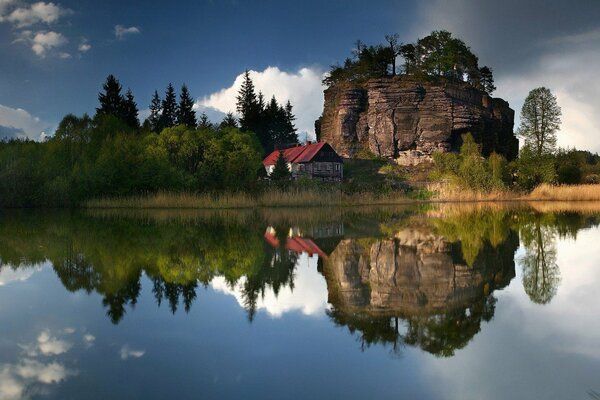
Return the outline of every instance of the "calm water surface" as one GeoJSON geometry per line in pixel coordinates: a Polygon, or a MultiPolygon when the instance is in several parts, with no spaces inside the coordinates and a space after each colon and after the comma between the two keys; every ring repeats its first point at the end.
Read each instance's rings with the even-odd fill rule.
{"type": "Polygon", "coordinates": [[[469,209],[449,207],[416,210],[292,211],[282,210],[208,214],[186,213],[145,213],[133,215],[116,213],[0,212],[0,399],[273,398],[564,399],[600,399],[600,219],[594,212],[543,212],[530,209],[469,209]]]}

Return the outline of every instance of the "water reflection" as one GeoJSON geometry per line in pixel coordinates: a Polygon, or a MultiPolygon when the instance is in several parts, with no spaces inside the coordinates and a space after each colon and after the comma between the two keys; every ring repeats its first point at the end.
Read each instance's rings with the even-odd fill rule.
{"type": "MultiPolygon", "coordinates": [[[[286,310],[299,309],[308,314],[324,312],[325,308],[315,291],[321,291],[314,274],[318,272],[326,286],[327,314],[335,324],[346,327],[357,339],[362,350],[376,344],[387,346],[398,356],[407,345],[417,347],[437,356],[448,357],[467,345],[485,323],[494,317],[497,300],[493,293],[507,286],[515,276],[515,254],[522,243],[524,254],[516,259],[522,269],[523,288],[533,303],[547,304],[555,297],[561,281],[555,242],[559,237],[575,237],[580,229],[599,224],[597,218],[574,213],[541,213],[528,209],[509,210],[505,209],[460,211],[430,209],[422,211],[389,210],[368,214],[321,215],[315,218],[293,215],[211,215],[181,220],[142,218],[100,217],[77,213],[70,214],[6,213],[0,224],[0,276],[4,281],[25,280],[44,262],[49,262],[64,287],[71,292],[99,293],[109,320],[117,325],[135,307],[141,294],[143,275],[152,282],[152,294],[158,307],[167,307],[172,313],[189,312],[195,302],[201,301],[203,287],[211,287],[235,296],[245,310],[249,321],[253,321],[259,308],[266,308],[274,317],[286,310]],[[300,279],[303,288],[297,289],[299,267],[305,262],[313,277],[300,279]],[[287,302],[285,306],[265,307],[265,300],[287,302]],[[296,302],[288,299],[298,294],[296,302]]],[[[136,350],[127,357],[133,357],[143,351],[136,350]]]]}

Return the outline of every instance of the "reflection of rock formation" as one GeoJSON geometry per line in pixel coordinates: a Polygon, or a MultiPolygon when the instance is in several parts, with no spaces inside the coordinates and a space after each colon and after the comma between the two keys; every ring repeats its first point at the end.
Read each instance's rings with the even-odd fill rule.
{"type": "Polygon", "coordinates": [[[423,348],[442,355],[452,354],[452,349],[464,346],[478,330],[481,319],[490,319],[494,301],[490,295],[494,289],[505,287],[514,276],[514,254],[518,244],[516,233],[511,233],[505,242],[494,248],[489,244],[485,244],[471,267],[464,262],[458,245],[433,234],[423,227],[399,231],[393,238],[384,240],[352,239],[343,240],[322,266],[329,290],[329,300],[333,307],[332,316],[339,322],[362,331],[359,325],[369,325],[364,329],[372,329],[376,320],[383,319],[387,322],[379,325],[387,329],[396,329],[390,322],[390,318],[400,317],[409,325],[403,339],[405,343],[418,344],[423,348]],[[451,336],[455,341],[449,348],[429,343],[438,340],[447,342],[451,336]]]}

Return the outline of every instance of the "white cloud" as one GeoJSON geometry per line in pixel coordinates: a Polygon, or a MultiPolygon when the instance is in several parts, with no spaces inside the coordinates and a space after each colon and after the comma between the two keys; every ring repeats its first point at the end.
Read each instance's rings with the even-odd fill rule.
{"type": "MultiPolygon", "coordinates": [[[[17,28],[21,28],[33,25],[39,23],[51,24],[57,21],[62,16],[68,15],[72,13],[71,10],[62,8],[58,5],[51,2],[47,3],[43,2],[37,2],[29,6],[16,8],[2,19],[14,24],[17,28]]],[[[0,12],[4,6],[4,10],[12,1],[0,3],[0,12]]]]}
{"type": "Polygon", "coordinates": [[[20,268],[14,269],[10,267],[0,267],[0,287],[14,282],[23,282],[27,280],[35,273],[42,269],[38,267],[26,268],[20,268]]]}
{"type": "MultiPolygon", "coordinates": [[[[327,289],[325,280],[317,270],[317,256],[309,257],[305,254],[300,254],[294,274],[294,286],[293,290],[289,287],[281,287],[277,295],[270,287],[257,301],[256,310],[264,309],[272,317],[277,318],[288,312],[301,311],[304,315],[315,316],[323,315],[328,306],[327,299],[327,289]]],[[[244,307],[245,301],[243,293],[245,279],[240,279],[232,289],[223,277],[217,277],[211,281],[211,287],[215,290],[235,297],[239,305],[244,307]]]]}
{"type": "Polygon", "coordinates": [[[81,41],[81,42],[78,47],[78,51],[82,53],[88,52],[91,48],[92,47],[89,43],[87,39],[83,38],[81,41]]]}
{"type": "Polygon", "coordinates": [[[119,352],[120,357],[122,360],[126,360],[130,358],[139,358],[145,355],[145,350],[138,350],[130,349],[129,346],[125,345],[123,346],[122,346],[119,352]]]}
{"type": "Polygon", "coordinates": [[[32,49],[37,56],[44,57],[48,51],[54,48],[59,47],[63,45],[68,42],[66,38],[60,33],[52,31],[46,32],[38,32],[33,36],[32,41],[32,49]]]}
{"type": "Polygon", "coordinates": [[[0,22],[3,22],[5,19],[6,14],[5,14],[9,6],[14,3],[14,0],[0,0],[0,22]]]}
{"type": "MultiPolygon", "coordinates": [[[[321,82],[324,74],[319,68],[302,68],[295,72],[282,71],[277,67],[269,67],[262,71],[249,71],[257,92],[261,91],[267,101],[274,95],[280,103],[285,104],[288,100],[292,103],[296,117],[296,126],[299,132],[308,132],[314,136],[314,121],[321,115],[323,104],[323,87],[321,82]]],[[[196,106],[200,109],[208,107],[224,113],[236,111],[236,97],[243,81],[243,74],[239,74],[235,79],[232,85],[197,101],[196,106]]]]}
{"type": "Polygon", "coordinates": [[[114,28],[114,33],[116,38],[121,39],[128,35],[134,34],[138,34],[140,33],[140,29],[138,27],[134,26],[129,27],[125,27],[121,25],[116,25],[114,28]]]}
{"type": "MultiPolygon", "coordinates": [[[[21,138],[27,138],[35,140],[39,140],[44,131],[50,131],[50,124],[43,121],[39,118],[33,116],[24,109],[16,108],[11,108],[6,106],[0,105],[0,127],[8,127],[13,129],[16,134],[12,137],[21,138]]],[[[0,139],[4,139],[1,136],[0,139]]]]}

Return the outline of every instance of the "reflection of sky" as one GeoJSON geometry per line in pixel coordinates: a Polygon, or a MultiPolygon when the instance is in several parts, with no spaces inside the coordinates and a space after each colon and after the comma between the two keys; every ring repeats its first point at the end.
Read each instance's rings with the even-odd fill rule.
{"type": "Polygon", "coordinates": [[[595,294],[600,284],[600,256],[597,251],[600,229],[580,231],[577,240],[562,240],[557,242],[558,264],[561,270],[561,284],[549,305],[534,305],[523,290],[520,267],[515,268],[517,275],[506,289],[493,293],[498,298],[494,320],[481,324],[481,330],[466,347],[450,358],[439,358],[407,345],[398,359],[390,355],[390,348],[375,345],[362,352],[355,335],[351,335],[346,327],[336,327],[329,318],[303,317],[324,315],[327,307],[327,290],[325,280],[317,270],[317,258],[301,255],[294,273],[294,291],[282,286],[278,296],[268,290],[258,304],[259,312],[252,323],[248,323],[238,286],[232,289],[216,278],[206,291],[198,287],[197,297],[188,314],[179,309],[174,316],[166,306],[157,307],[150,280],[143,278],[140,298],[134,309],[128,307],[124,319],[115,327],[107,317],[102,294],[67,291],[51,268],[44,267],[26,279],[15,279],[0,288],[0,399],[35,398],[97,398],[280,398],[282,392],[293,398],[371,398],[466,399],[585,399],[589,390],[600,391],[598,376],[600,369],[600,320],[600,302],[595,294]]]}
{"type": "Polygon", "coordinates": [[[0,265],[0,287],[10,283],[15,282],[20,282],[25,281],[31,277],[35,273],[40,271],[41,267],[42,266],[20,267],[16,269],[9,265],[0,265]]]}
{"type": "MultiPolygon", "coordinates": [[[[293,291],[289,286],[281,287],[277,295],[270,286],[265,292],[264,297],[260,297],[257,302],[257,310],[264,310],[272,317],[280,317],[285,313],[293,311],[300,311],[304,314],[313,316],[322,315],[327,307],[327,288],[324,278],[317,270],[318,256],[310,257],[302,252],[299,256],[294,273],[294,286],[293,291]]],[[[244,307],[243,286],[246,281],[242,278],[232,289],[223,277],[217,277],[210,283],[213,289],[235,297],[240,306],[244,307]]]]}
{"type": "MultiPolygon", "coordinates": [[[[537,305],[531,302],[523,289],[521,268],[517,263],[517,276],[506,290],[495,292],[498,302],[494,319],[491,323],[482,325],[482,330],[466,348],[457,352],[454,358],[441,360],[428,357],[423,357],[423,370],[436,384],[440,398],[483,399],[534,399],[562,399],[589,398],[587,394],[590,390],[600,391],[600,304],[597,291],[600,286],[600,253],[597,246],[600,241],[600,229],[579,231],[577,241],[566,239],[557,241],[557,260],[561,273],[561,282],[556,295],[548,305],[537,305]]],[[[518,260],[522,252],[521,248],[514,259],[518,260]]]]}

